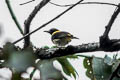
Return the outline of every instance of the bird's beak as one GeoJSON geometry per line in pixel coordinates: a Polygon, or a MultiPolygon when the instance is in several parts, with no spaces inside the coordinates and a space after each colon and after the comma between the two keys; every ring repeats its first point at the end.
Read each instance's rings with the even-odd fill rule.
{"type": "Polygon", "coordinates": [[[50,32],[48,31],[43,31],[48,33],[50,32]]]}

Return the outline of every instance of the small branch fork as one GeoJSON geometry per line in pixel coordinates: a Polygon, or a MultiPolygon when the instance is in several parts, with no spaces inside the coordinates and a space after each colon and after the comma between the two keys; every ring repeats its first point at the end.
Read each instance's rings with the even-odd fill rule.
{"type": "Polygon", "coordinates": [[[115,52],[118,48],[119,50],[119,47],[120,39],[114,39],[110,40],[108,35],[114,22],[118,15],[120,11],[120,3],[114,12],[108,24],[105,28],[106,28],[104,33],[103,34],[100,38],[100,46],[103,50],[104,48],[104,51],[114,51],[115,49],[115,52]],[[114,47],[114,48],[113,49],[113,47],[114,47]]]}
{"type": "MultiPolygon", "coordinates": [[[[30,24],[40,9],[46,5],[50,0],[42,0],[34,9],[31,13],[27,19],[28,20],[25,20],[24,25],[25,29],[24,27],[24,35],[28,34],[30,31],[30,24]]],[[[24,47],[28,47],[30,44],[30,35],[27,36],[23,39],[25,40],[24,47]]]]}

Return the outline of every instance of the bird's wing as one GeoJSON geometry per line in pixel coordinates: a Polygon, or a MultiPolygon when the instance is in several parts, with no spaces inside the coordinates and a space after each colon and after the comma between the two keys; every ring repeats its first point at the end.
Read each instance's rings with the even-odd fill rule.
{"type": "Polygon", "coordinates": [[[69,34],[71,33],[60,31],[62,32],[57,32],[57,33],[53,35],[54,39],[58,39],[68,37],[73,37],[73,35],[69,34]]]}

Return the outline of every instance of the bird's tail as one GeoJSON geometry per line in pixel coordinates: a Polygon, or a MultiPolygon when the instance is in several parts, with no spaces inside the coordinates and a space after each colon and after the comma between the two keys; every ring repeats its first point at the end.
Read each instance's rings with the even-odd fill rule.
{"type": "Polygon", "coordinates": [[[80,39],[78,38],[73,36],[72,39],[80,39]]]}

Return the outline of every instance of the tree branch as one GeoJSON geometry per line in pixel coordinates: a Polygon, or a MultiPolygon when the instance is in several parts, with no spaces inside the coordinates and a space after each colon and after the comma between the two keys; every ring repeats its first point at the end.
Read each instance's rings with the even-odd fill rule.
{"type": "MultiPolygon", "coordinates": [[[[50,0],[42,0],[34,9],[31,13],[27,19],[26,21],[25,19],[24,25],[25,29],[24,27],[24,35],[28,34],[30,29],[30,24],[34,18],[35,16],[41,8],[45,6],[50,0]]],[[[25,40],[24,47],[28,47],[30,43],[30,38],[29,34],[26,38],[25,36],[25,40]]]]}
{"type": "Polygon", "coordinates": [[[100,51],[105,51],[109,52],[118,51],[120,50],[120,39],[118,43],[117,41],[119,40],[115,39],[117,40],[114,40],[114,44],[110,45],[107,49],[108,50],[106,50],[102,48],[101,47],[99,43],[98,42],[94,43],[82,44],[83,45],[73,46],[67,46],[65,49],[57,48],[44,49],[42,48],[37,50],[35,53],[38,57],[40,59],[49,59],[59,57],[70,55],[76,54],[79,53],[91,52],[100,51]]]}
{"type": "MultiPolygon", "coordinates": [[[[72,55],[79,53],[93,52],[98,51],[105,51],[110,52],[119,51],[120,49],[120,40],[118,39],[115,40],[116,39],[110,40],[114,42],[113,44],[106,48],[107,49],[101,48],[101,47],[99,43],[100,42],[93,43],[89,43],[80,45],[74,46],[71,45],[66,47],[66,48],[63,49],[59,48],[53,48],[47,49],[43,48],[37,49],[34,51],[34,54],[40,59],[49,59],[59,57],[65,56],[72,55]]],[[[0,54],[0,59],[4,60],[4,53],[2,52],[0,54]]],[[[2,47],[1,50],[2,51],[2,47]]]]}
{"type": "Polygon", "coordinates": [[[114,22],[118,15],[120,11],[120,4],[119,4],[113,14],[107,26],[106,25],[106,29],[103,35],[105,37],[107,37],[109,33],[114,22]]]}
{"type": "Polygon", "coordinates": [[[75,4],[64,11],[58,15],[54,18],[44,24],[33,31],[29,33],[24,35],[24,36],[12,43],[15,44],[28,36],[29,36],[39,30],[52,22],[57,19],[70,10],[84,0],[81,0],[75,4]]]}
{"type": "Polygon", "coordinates": [[[101,48],[104,48],[102,49],[107,50],[109,46],[113,45],[115,42],[119,42],[120,40],[116,41],[117,40],[110,40],[108,35],[115,20],[120,12],[120,3],[117,8],[115,10],[112,16],[111,17],[110,21],[109,22],[105,28],[106,28],[103,34],[100,38],[100,44],[101,48]]]}

